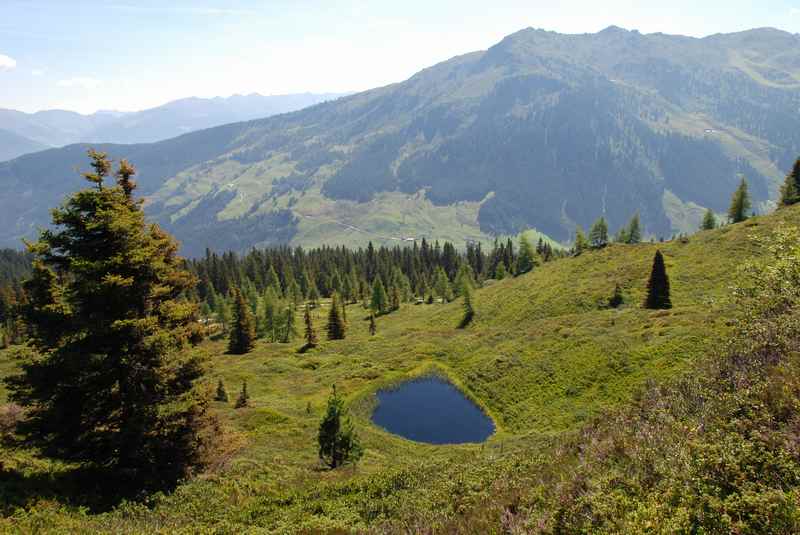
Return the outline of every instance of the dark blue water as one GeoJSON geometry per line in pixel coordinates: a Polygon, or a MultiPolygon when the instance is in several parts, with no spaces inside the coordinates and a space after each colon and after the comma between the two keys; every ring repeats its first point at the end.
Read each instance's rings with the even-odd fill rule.
{"type": "Polygon", "coordinates": [[[403,383],[397,387],[390,390],[382,390],[377,393],[378,404],[372,416],[372,421],[390,432],[414,441],[435,444],[479,443],[484,441],[494,433],[494,423],[484,412],[450,383],[437,377],[426,377],[403,383]]]}

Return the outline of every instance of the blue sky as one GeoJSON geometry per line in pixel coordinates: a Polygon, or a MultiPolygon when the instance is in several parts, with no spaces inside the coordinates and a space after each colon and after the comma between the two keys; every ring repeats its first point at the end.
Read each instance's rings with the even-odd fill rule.
{"type": "Polygon", "coordinates": [[[138,110],[187,96],[226,96],[237,93],[335,92],[361,90],[403,80],[420,69],[459,54],[488,47],[513,32],[528,26],[569,33],[596,32],[612,24],[631,29],[699,36],[769,26],[800,34],[800,0],[690,0],[651,1],[619,0],[511,0],[403,1],[231,0],[223,2],[208,0],[0,0],[0,107],[32,111],[51,108],[71,109],[85,113],[103,109],[138,110]]]}

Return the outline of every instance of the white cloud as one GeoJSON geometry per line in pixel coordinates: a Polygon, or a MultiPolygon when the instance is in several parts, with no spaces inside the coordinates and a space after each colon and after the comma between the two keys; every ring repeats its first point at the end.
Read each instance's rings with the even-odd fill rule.
{"type": "Polygon", "coordinates": [[[59,87],[72,88],[80,88],[88,90],[95,89],[102,85],[101,81],[97,79],[88,77],[74,77],[72,78],[66,79],[58,81],[57,84],[59,87]]]}
{"type": "Polygon", "coordinates": [[[14,69],[18,63],[14,59],[6,55],[0,54],[0,71],[14,69]]]}
{"type": "Polygon", "coordinates": [[[800,8],[790,8],[790,15],[795,16],[796,16],[800,15],[800,8]]]}
{"type": "Polygon", "coordinates": [[[32,75],[38,77],[43,76],[45,73],[46,72],[42,69],[33,69],[31,72],[32,75]]]}

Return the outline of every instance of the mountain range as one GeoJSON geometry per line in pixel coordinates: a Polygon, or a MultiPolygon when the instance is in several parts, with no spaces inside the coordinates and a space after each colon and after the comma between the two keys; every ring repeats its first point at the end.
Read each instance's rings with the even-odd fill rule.
{"type": "MultiPolygon", "coordinates": [[[[747,179],[756,210],[770,210],[783,176],[800,151],[800,36],[768,28],[699,38],[638,32],[611,27],[594,34],[567,35],[529,28],[511,35],[487,50],[462,55],[421,71],[408,80],[273,117],[225,125],[150,144],[92,144],[115,158],[128,158],[139,167],[140,192],[147,197],[146,212],[182,240],[184,255],[198,255],[206,248],[239,250],[278,243],[309,245],[400,241],[415,238],[483,241],[533,228],[559,241],[571,239],[577,226],[585,227],[605,215],[613,232],[638,211],[647,236],[656,237],[695,230],[706,207],[722,213],[742,175],[747,179]]],[[[15,245],[48,221],[48,209],[84,183],[73,168],[86,165],[87,143],[27,155],[0,165],[0,245],[15,245]]],[[[113,127],[108,126],[104,140],[112,142],[113,127]]]]}
{"type": "Polygon", "coordinates": [[[11,159],[21,155],[51,147],[57,147],[80,142],[104,142],[125,144],[154,142],[178,136],[185,133],[229,123],[254,119],[293,111],[342,96],[336,93],[316,94],[309,93],[267,96],[255,94],[235,95],[230,97],[200,98],[194,97],[177,100],[157,107],[136,112],[101,111],[87,115],[65,110],[46,110],[34,113],[26,113],[14,110],[0,109],[0,161],[11,159]],[[13,143],[6,139],[7,133],[15,135],[13,143]]]}

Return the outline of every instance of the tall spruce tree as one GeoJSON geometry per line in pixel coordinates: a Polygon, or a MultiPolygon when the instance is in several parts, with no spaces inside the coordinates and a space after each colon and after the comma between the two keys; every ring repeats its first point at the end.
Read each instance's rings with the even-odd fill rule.
{"type": "Polygon", "coordinates": [[[592,248],[601,248],[606,246],[609,240],[608,233],[608,226],[604,217],[600,217],[592,226],[589,235],[589,243],[592,248]]]}
{"type": "Polygon", "coordinates": [[[342,318],[339,300],[338,293],[334,292],[328,317],[327,330],[327,336],[328,340],[341,340],[345,338],[346,332],[346,326],[343,318],[342,318]]]}
{"type": "Polygon", "coordinates": [[[355,463],[360,459],[363,453],[363,449],[350,420],[343,400],[338,394],[334,385],[327,403],[326,412],[320,423],[318,431],[318,453],[320,460],[333,469],[348,463],[355,463]]]}
{"type": "Polygon", "coordinates": [[[380,277],[376,277],[373,286],[372,295],[370,303],[370,308],[375,314],[379,315],[385,313],[388,309],[388,298],[383,284],[380,277]]]}
{"type": "Polygon", "coordinates": [[[7,380],[11,400],[27,408],[27,417],[17,428],[22,438],[48,455],[111,470],[116,477],[123,477],[133,485],[170,485],[186,475],[192,465],[200,464],[203,442],[201,427],[208,419],[206,408],[209,400],[194,387],[204,374],[198,358],[183,351],[197,329],[197,306],[181,297],[195,285],[195,278],[183,268],[176,242],[156,225],[146,223],[141,202],[133,197],[135,169],[123,159],[116,173],[116,185],[105,184],[112,166],[104,153],[89,151],[93,172],[83,174],[95,187],[76,192],[52,212],[54,228],[41,231],[38,242],[27,245],[34,257],[33,274],[24,286],[29,299],[24,311],[35,355],[21,363],[22,373],[7,380]]]}
{"type": "Polygon", "coordinates": [[[748,189],[748,185],[745,179],[742,177],[740,184],[735,192],[734,192],[728,212],[728,217],[731,223],[738,223],[748,219],[748,213],[751,207],[751,203],[748,189]]]}
{"type": "Polygon", "coordinates": [[[664,260],[661,251],[657,250],[655,255],[651,272],[647,287],[647,295],[645,300],[644,307],[650,309],[667,309],[672,308],[669,279],[667,274],[664,260]]]}
{"type": "Polygon", "coordinates": [[[701,225],[701,230],[712,230],[716,228],[717,224],[716,217],[712,209],[707,209],[704,215],[701,225]]]}
{"type": "Polygon", "coordinates": [[[255,322],[250,307],[244,298],[241,292],[238,288],[233,288],[233,321],[229,336],[229,341],[228,348],[230,353],[235,354],[245,354],[251,351],[254,347],[256,336],[255,322]]]}
{"type": "Polygon", "coordinates": [[[307,304],[305,307],[304,317],[305,329],[305,341],[306,339],[305,349],[311,349],[317,346],[317,335],[315,330],[310,312],[310,306],[307,304]]]}
{"type": "Polygon", "coordinates": [[[780,206],[788,206],[800,202],[800,158],[798,158],[795,163],[791,172],[788,173],[781,190],[780,206]]]}

